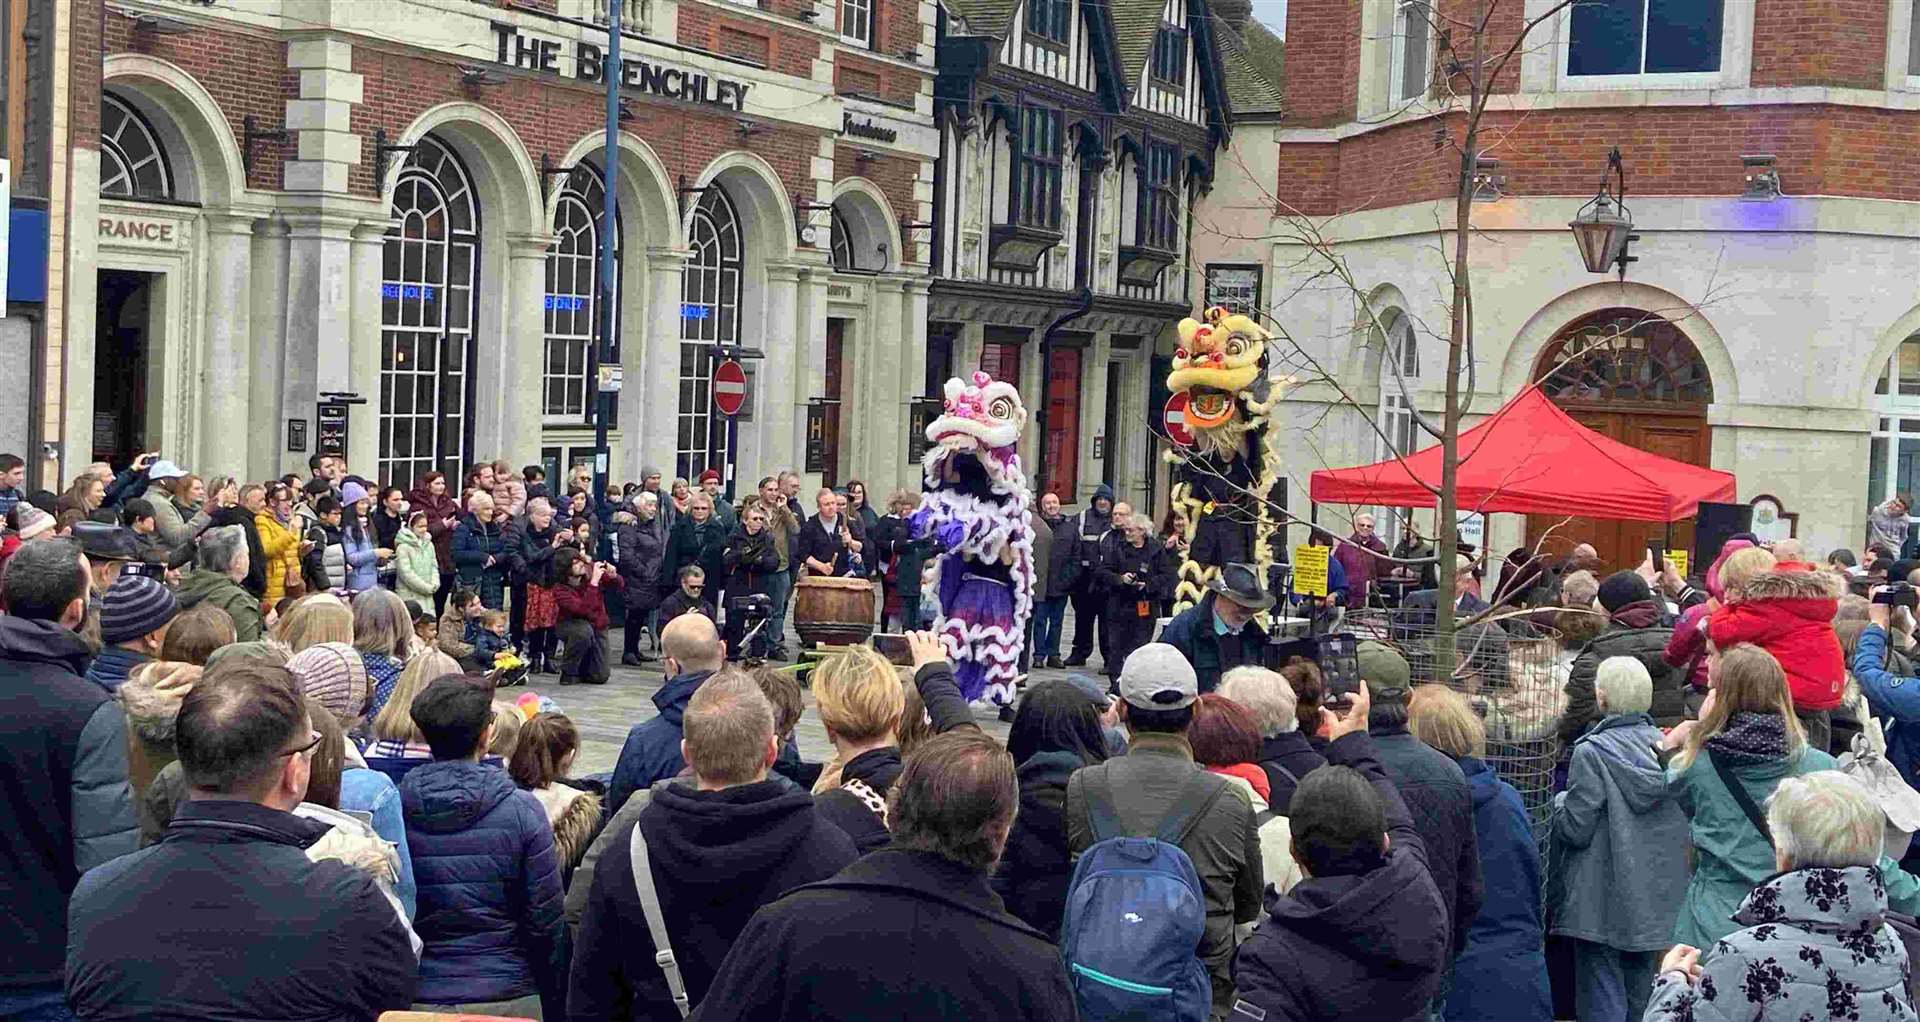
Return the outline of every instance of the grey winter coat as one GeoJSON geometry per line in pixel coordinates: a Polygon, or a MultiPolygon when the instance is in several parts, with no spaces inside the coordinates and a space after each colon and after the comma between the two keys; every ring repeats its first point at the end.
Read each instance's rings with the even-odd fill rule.
{"type": "Polygon", "coordinates": [[[1677,972],[1664,973],[1656,980],[1645,1022],[1792,1022],[1807,1019],[1846,1019],[1855,1022],[1911,1022],[1916,1016],[1907,992],[1908,955],[1894,930],[1886,922],[1887,894],[1873,867],[1796,869],[1765,880],[1750,893],[1733,916],[1744,928],[1717,942],[1702,956],[1700,977],[1690,983],[1677,972]]]}
{"type": "Polygon", "coordinates": [[[1664,950],[1671,945],[1674,916],[1687,887],[1685,852],[1689,823],[1669,788],[1655,749],[1663,736],[1646,713],[1607,715],[1574,744],[1566,792],[1556,802],[1552,839],[1559,845],[1565,896],[1553,918],[1551,933],[1629,951],[1664,950]]]}

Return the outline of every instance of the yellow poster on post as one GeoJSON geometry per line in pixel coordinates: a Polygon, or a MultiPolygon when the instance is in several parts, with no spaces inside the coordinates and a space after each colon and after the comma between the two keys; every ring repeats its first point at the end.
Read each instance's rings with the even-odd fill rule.
{"type": "Polygon", "coordinates": [[[1665,552],[1665,559],[1671,564],[1676,574],[1683,579],[1688,577],[1690,569],[1690,551],[1683,549],[1670,549],[1665,552]]]}
{"type": "Polygon", "coordinates": [[[1294,548],[1292,592],[1297,595],[1324,597],[1328,595],[1328,578],[1331,547],[1303,545],[1294,548]]]}

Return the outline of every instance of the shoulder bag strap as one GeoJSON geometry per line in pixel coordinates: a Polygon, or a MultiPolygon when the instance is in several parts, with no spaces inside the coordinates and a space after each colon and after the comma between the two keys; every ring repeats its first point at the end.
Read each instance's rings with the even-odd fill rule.
{"type": "Polygon", "coordinates": [[[1088,770],[1083,773],[1083,793],[1087,803],[1088,821],[1093,844],[1121,835],[1122,830],[1113,796],[1111,782],[1105,769],[1097,770],[1088,770]]]}
{"type": "Polygon", "coordinates": [[[1705,750],[1713,768],[1721,781],[1744,812],[1747,817],[1763,838],[1772,843],[1771,833],[1765,817],[1760,811],[1751,796],[1726,764],[1713,755],[1712,749],[1705,750]]]}
{"type": "Polygon", "coordinates": [[[1227,780],[1196,767],[1194,776],[1187,782],[1180,797],[1162,820],[1154,836],[1165,843],[1179,845],[1231,784],[1227,780]]]}
{"type": "Polygon", "coordinates": [[[692,1010],[680,970],[671,947],[661,904],[651,871],[648,848],[640,822],[636,819],[630,842],[630,854],[635,883],[647,926],[656,949],[655,961],[663,974],[671,997],[682,1019],[687,1018],[692,1010]]]}
{"type": "Polygon", "coordinates": [[[1270,760],[1263,765],[1270,766],[1297,786],[1300,779],[1296,774],[1277,760],[1270,760]]]}

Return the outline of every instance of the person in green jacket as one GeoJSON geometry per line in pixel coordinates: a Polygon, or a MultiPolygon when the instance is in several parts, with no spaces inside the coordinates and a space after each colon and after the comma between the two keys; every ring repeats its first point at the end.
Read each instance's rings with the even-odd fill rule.
{"type": "Polygon", "coordinates": [[[233,620],[237,642],[251,642],[264,638],[266,623],[259,601],[238,584],[247,576],[250,565],[248,548],[243,530],[237,525],[210,528],[199,539],[194,569],[185,575],[179,588],[179,604],[184,609],[206,601],[225,610],[233,620]]]}
{"type": "Polygon", "coordinates": [[[440,586],[440,573],[437,553],[429,528],[429,517],[424,511],[411,514],[405,526],[396,534],[397,591],[408,604],[432,613],[434,596],[440,586]]]}
{"type": "Polygon", "coordinates": [[[1836,768],[1833,758],[1809,746],[1793,709],[1785,672],[1773,656],[1755,645],[1739,644],[1720,652],[1711,672],[1713,688],[1698,721],[1685,722],[1668,735],[1667,745],[1678,748],[1668,767],[1668,784],[1689,820],[1695,867],[1674,924],[1673,942],[1703,949],[1740,928],[1731,918],[1749,893],[1778,870],[1771,838],[1760,826],[1766,802],[1782,779],[1836,768]],[[1737,785],[1756,809],[1750,815],[1729,784],[1737,785]]]}

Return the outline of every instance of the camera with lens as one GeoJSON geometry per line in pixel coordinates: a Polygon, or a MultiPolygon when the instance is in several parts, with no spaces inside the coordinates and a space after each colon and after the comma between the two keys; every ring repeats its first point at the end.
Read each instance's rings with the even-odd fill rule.
{"type": "Polygon", "coordinates": [[[1916,590],[1914,585],[1904,582],[1897,582],[1880,587],[1871,597],[1873,603],[1894,607],[1905,607],[1913,610],[1920,603],[1920,590],[1916,590]]]}
{"type": "Polygon", "coordinates": [[[1343,632],[1271,640],[1263,651],[1262,662],[1267,669],[1276,671],[1296,657],[1312,661],[1320,670],[1324,679],[1325,705],[1338,709],[1348,705],[1352,694],[1360,688],[1361,680],[1357,660],[1357,639],[1351,632],[1343,632]]]}

